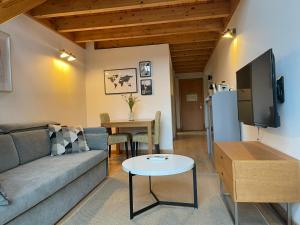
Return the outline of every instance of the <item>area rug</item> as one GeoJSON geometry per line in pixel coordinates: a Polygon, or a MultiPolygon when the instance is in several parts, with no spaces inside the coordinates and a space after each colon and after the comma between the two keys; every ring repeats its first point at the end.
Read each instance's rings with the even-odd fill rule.
{"type": "MultiPolygon", "coordinates": [[[[232,225],[233,223],[229,214],[219,194],[219,180],[217,174],[213,173],[198,173],[198,189],[199,207],[198,209],[182,207],[168,206],[158,206],[130,220],[129,216],[128,174],[120,171],[109,177],[101,184],[71,212],[58,224],[63,225],[232,225]]],[[[152,181],[154,191],[161,200],[189,202],[193,202],[192,175],[191,171],[180,175],[161,177],[154,177],[152,181]]],[[[149,194],[148,177],[135,176],[133,179],[134,197],[134,211],[154,202],[153,197],[149,194]]],[[[253,207],[241,207],[241,209],[247,216],[241,222],[248,225],[261,225],[265,224],[253,207]]]]}

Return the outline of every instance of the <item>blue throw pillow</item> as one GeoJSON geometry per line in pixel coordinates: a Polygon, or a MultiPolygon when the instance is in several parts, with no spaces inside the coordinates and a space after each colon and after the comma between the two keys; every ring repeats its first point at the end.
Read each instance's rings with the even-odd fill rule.
{"type": "Polygon", "coordinates": [[[95,150],[107,150],[107,141],[108,135],[106,133],[102,134],[95,134],[91,133],[93,134],[85,134],[86,138],[89,148],[95,150]]]}

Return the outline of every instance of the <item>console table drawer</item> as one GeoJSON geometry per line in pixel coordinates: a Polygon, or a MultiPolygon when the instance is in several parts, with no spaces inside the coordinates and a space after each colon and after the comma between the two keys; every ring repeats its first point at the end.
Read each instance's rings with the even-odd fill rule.
{"type": "Polygon", "coordinates": [[[214,161],[217,172],[219,173],[220,179],[222,179],[224,186],[225,191],[230,193],[232,197],[234,197],[233,186],[233,179],[232,160],[221,151],[217,145],[215,145],[214,152],[214,161]]]}
{"type": "Polygon", "coordinates": [[[220,149],[216,144],[215,147],[215,152],[214,157],[216,169],[219,170],[217,169],[223,170],[227,173],[232,177],[232,160],[222,151],[220,149]]]}

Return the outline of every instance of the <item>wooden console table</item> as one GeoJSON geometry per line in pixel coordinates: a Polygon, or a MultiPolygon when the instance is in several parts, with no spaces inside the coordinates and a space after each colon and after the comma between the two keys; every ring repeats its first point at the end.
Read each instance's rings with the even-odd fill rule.
{"type": "Polygon", "coordinates": [[[290,203],[300,202],[300,170],[299,161],[285,154],[263,144],[259,142],[216,142],[214,149],[214,162],[216,170],[219,174],[222,186],[225,192],[229,194],[234,203],[234,220],[236,225],[238,225],[238,203],[241,202],[266,203],[288,203],[288,224],[291,224],[292,218],[291,214],[290,203]]]}

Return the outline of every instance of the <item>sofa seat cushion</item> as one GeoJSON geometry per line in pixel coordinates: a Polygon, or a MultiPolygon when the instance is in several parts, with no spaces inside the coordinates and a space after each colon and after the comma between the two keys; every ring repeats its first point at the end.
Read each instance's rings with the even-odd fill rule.
{"type": "Polygon", "coordinates": [[[59,156],[55,157],[47,156],[5,172],[0,174],[0,182],[8,197],[11,201],[10,205],[0,207],[0,224],[6,223],[22,213],[29,209],[56,192],[107,158],[107,152],[102,150],[96,150],[87,152],[75,154],[59,156]]]}

